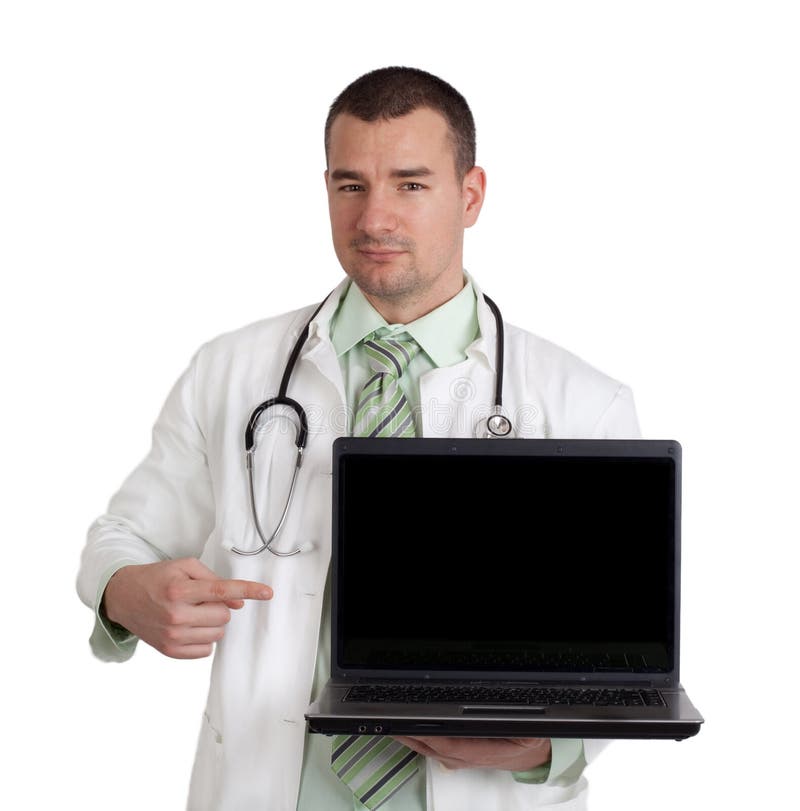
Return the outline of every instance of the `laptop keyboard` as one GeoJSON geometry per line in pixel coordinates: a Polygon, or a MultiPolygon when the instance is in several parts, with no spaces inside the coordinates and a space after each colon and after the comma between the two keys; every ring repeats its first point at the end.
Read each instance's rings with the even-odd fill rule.
{"type": "Polygon", "coordinates": [[[380,703],[438,703],[495,704],[529,706],[573,705],[592,706],[643,706],[664,707],[665,703],[658,690],[653,689],[557,688],[529,687],[522,686],[504,687],[473,685],[432,685],[382,684],[378,685],[358,685],[350,688],[343,701],[351,702],[380,703]]]}

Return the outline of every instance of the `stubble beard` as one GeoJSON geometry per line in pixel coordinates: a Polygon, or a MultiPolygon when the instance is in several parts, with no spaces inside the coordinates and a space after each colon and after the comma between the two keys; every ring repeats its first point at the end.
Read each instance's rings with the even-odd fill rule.
{"type": "Polygon", "coordinates": [[[394,307],[410,307],[425,299],[447,269],[444,257],[438,257],[437,267],[428,272],[421,271],[417,263],[415,253],[415,243],[411,240],[397,240],[382,242],[374,240],[354,240],[349,247],[354,251],[366,247],[402,250],[406,252],[402,257],[384,264],[376,264],[363,257],[349,257],[348,265],[345,269],[348,275],[369,299],[384,302],[394,307]]]}
{"type": "Polygon", "coordinates": [[[416,246],[411,239],[393,239],[379,240],[366,238],[353,240],[348,247],[356,254],[350,260],[346,270],[348,274],[367,297],[397,304],[412,300],[424,292],[426,286],[417,266],[415,252],[416,246]],[[405,253],[389,262],[375,263],[357,253],[362,249],[398,250],[405,253]]]}
{"type": "Polygon", "coordinates": [[[362,291],[368,297],[396,304],[411,302],[423,294],[429,285],[424,284],[414,259],[406,254],[407,261],[400,266],[385,265],[371,268],[364,268],[355,262],[348,273],[362,291]]]}

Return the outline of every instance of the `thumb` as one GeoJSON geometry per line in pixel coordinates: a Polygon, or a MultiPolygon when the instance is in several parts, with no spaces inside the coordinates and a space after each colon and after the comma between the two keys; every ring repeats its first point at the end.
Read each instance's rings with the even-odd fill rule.
{"type": "Polygon", "coordinates": [[[175,560],[174,562],[180,570],[190,578],[197,580],[215,580],[220,579],[218,575],[202,563],[199,559],[189,557],[175,560]]]}

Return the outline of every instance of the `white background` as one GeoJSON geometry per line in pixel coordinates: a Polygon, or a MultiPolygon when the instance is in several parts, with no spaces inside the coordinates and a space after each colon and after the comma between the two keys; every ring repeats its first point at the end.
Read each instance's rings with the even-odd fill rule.
{"type": "Polygon", "coordinates": [[[678,439],[684,447],[683,683],[707,720],[700,734],[686,742],[617,742],[589,769],[592,811],[794,808],[797,713],[796,575],[798,463],[797,296],[800,165],[798,19],[789,2],[444,2],[281,4],[226,2],[4,2],[0,14],[0,210],[2,393],[3,647],[5,798],[16,794],[14,808],[183,808],[210,663],[170,661],[143,645],[126,665],[100,664],[88,651],[91,614],[79,601],[73,586],[87,527],[149,446],[149,431],[169,388],[202,341],[245,323],[320,299],[342,276],[330,242],[323,182],[322,126],[331,100],[353,77],[379,66],[405,63],[438,73],[464,93],[475,111],[479,162],[488,171],[488,193],[481,219],[467,235],[465,263],[511,321],[550,338],[633,388],[645,437],[678,439]]]}

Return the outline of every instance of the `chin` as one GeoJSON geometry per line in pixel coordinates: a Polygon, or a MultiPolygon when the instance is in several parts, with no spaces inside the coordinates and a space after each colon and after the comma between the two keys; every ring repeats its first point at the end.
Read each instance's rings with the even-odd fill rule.
{"type": "Polygon", "coordinates": [[[405,295],[417,288],[420,283],[415,269],[407,266],[397,266],[394,262],[364,267],[361,263],[352,265],[345,270],[347,274],[365,294],[382,298],[390,298],[405,295]]]}

